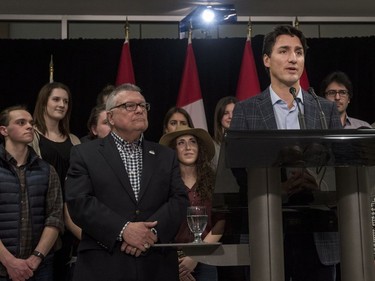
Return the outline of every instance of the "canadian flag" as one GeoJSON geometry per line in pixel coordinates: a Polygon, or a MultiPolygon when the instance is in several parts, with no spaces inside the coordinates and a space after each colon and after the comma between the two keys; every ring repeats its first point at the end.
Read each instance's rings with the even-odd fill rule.
{"type": "Polygon", "coordinates": [[[308,78],[307,74],[306,69],[305,67],[304,70],[300,78],[300,85],[302,89],[306,90],[310,87],[308,78]]]}
{"type": "Polygon", "coordinates": [[[237,99],[241,101],[256,95],[260,92],[260,88],[258,76],[255,62],[251,45],[250,37],[248,37],[246,41],[244,50],[243,55],[241,68],[238,81],[236,95],[237,99]]]}
{"type": "Polygon", "coordinates": [[[132,62],[130,50],[129,43],[128,39],[126,39],[122,47],[122,50],[117,73],[116,82],[116,86],[126,83],[130,83],[135,84],[135,79],[132,62]]]}
{"type": "Polygon", "coordinates": [[[207,130],[207,125],[206,118],[202,96],[200,86],[199,78],[192,44],[191,35],[189,35],[187,50],[184,69],[178,95],[177,102],[176,106],[184,109],[188,112],[192,119],[195,128],[202,128],[207,130]]]}

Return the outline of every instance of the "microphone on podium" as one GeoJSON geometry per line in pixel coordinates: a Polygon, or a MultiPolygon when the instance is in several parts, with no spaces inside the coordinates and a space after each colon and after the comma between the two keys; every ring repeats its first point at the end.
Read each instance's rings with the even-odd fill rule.
{"type": "Polygon", "coordinates": [[[318,97],[315,92],[313,88],[311,86],[308,90],[308,92],[312,95],[316,102],[318,106],[320,119],[321,124],[321,128],[324,129],[328,129],[328,128],[324,112],[322,109],[321,104],[318,97]]]}
{"type": "Polygon", "coordinates": [[[302,112],[300,106],[300,102],[296,95],[296,89],[293,87],[292,86],[289,90],[293,97],[296,102],[298,110],[298,117],[300,128],[301,129],[306,129],[306,126],[304,114],[302,112]]]}

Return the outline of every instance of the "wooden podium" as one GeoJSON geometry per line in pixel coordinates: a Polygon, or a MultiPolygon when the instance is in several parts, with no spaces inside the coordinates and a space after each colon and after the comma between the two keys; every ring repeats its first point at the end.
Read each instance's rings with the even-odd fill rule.
{"type": "Polygon", "coordinates": [[[281,190],[281,167],[317,167],[328,166],[335,167],[338,210],[338,225],[340,237],[342,281],[371,281],[375,280],[372,249],[371,225],[368,190],[369,186],[367,166],[375,166],[375,130],[288,130],[246,131],[228,131],[221,149],[225,149],[226,166],[232,168],[246,168],[248,177],[248,211],[249,223],[251,274],[251,281],[284,281],[284,267],[281,190]]]}

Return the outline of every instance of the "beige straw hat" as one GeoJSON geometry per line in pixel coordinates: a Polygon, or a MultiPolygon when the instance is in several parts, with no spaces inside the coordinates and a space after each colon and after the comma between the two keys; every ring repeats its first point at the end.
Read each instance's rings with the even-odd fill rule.
{"type": "Polygon", "coordinates": [[[213,141],[211,137],[207,131],[203,129],[199,128],[191,128],[187,126],[178,126],[175,131],[167,133],[168,134],[163,135],[159,141],[159,143],[166,146],[170,146],[171,142],[177,138],[178,137],[185,135],[192,135],[201,140],[204,146],[206,147],[208,159],[210,160],[214,157],[215,153],[215,149],[213,141]]]}

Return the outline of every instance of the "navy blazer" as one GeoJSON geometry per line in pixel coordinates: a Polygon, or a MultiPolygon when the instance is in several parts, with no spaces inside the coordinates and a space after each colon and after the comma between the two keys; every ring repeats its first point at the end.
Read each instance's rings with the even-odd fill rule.
{"type": "Polygon", "coordinates": [[[78,250],[78,259],[75,271],[75,280],[178,280],[178,267],[176,251],[158,250],[152,247],[147,254],[136,258],[120,251],[120,243],[117,238],[122,228],[127,221],[158,221],[156,228],[160,244],[172,242],[182,222],[186,217],[186,209],[189,203],[183,182],[180,175],[179,167],[175,152],[171,149],[146,140],[143,141],[143,163],[140,192],[137,202],[123,163],[111,133],[107,137],[79,145],[72,148],[70,166],[65,184],[67,205],[72,219],[82,230],[82,238],[78,250]]]}
{"type": "MultiPolygon", "coordinates": [[[[231,121],[230,129],[235,130],[278,130],[271,99],[269,88],[268,88],[258,95],[243,101],[236,103],[233,113],[233,117],[231,121]]],[[[319,233],[314,233],[314,239],[318,254],[321,262],[326,265],[330,265],[338,263],[340,258],[339,245],[339,237],[337,232],[323,232],[319,233]]],[[[307,129],[322,129],[320,121],[319,110],[315,99],[306,91],[302,91],[304,106],[304,111],[306,126],[307,129]]],[[[338,111],[335,103],[320,97],[318,97],[325,115],[327,123],[329,129],[340,129],[342,127],[338,111]]]]}

